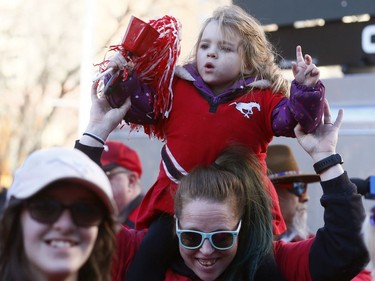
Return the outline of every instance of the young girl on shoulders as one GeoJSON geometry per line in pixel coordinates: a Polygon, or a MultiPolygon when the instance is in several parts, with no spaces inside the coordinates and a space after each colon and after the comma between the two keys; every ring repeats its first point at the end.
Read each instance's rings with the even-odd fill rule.
{"type": "MultiPolygon", "coordinates": [[[[247,146],[256,154],[266,174],[267,169],[265,162],[268,145],[274,136],[294,137],[293,129],[298,122],[306,133],[313,132],[321,120],[323,111],[324,87],[319,78],[319,71],[308,54],[303,56],[301,46],[296,46],[296,61],[292,65],[294,79],[290,85],[282,75],[281,70],[276,63],[276,54],[261,25],[256,19],[235,5],[218,8],[210,18],[206,20],[199,35],[193,56],[189,62],[182,66],[176,67],[172,88],[173,96],[170,102],[170,111],[158,114],[158,103],[154,102],[158,94],[149,84],[142,83],[135,72],[130,73],[128,79],[120,82],[117,88],[113,89],[108,100],[112,107],[120,107],[130,95],[132,106],[123,118],[128,123],[144,125],[145,131],[166,141],[161,153],[160,172],[156,182],[149,190],[142,202],[135,228],[149,228],[147,238],[143,240],[139,253],[141,264],[145,262],[144,257],[153,255],[140,253],[150,251],[156,245],[162,245],[161,230],[159,217],[166,214],[173,218],[173,197],[181,177],[189,173],[196,165],[211,164],[225,148],[232,144],[239,144],[247,146]]],[[[286,228],[282,218],[276,193],[270,180],[266,186],[272,198],[273,227],[274,234],[281,234],[286,228]]],[[[119,53],[112,58],[108,66],[114,69],[123,69],[126,62],[125,58],[119,53]]]]}

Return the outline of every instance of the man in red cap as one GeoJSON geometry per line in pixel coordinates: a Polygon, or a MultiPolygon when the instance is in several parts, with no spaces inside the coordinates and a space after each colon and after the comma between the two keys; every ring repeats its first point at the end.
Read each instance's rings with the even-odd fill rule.
{"type": "Polygon", "coordinates": [[[143,198],[142,187],[140,183],[140,179],[142,174],[142,167],[139,155],[132,149],[121,142],[117,141],[107,141],[104,148],[101,158],[102,168],[106,173],[110,181],[113,193],[119,212],[119,221],[124,224],[134,229],[135,220],[138,212],[138,208],[143,198]]]}

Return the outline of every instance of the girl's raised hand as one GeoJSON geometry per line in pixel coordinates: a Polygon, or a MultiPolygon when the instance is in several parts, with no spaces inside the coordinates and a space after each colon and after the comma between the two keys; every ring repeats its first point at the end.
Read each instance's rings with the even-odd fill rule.
{"type": "Polygon", "coordinates": [[[320,72],[316,65],[312,63],[312,59],[310,55],[306,54],[307,55],[303,56],[301,46],[297,46],[296,49],[296,62],[292,62],[292,69],[294,77],[297,82],[302,85],[311,86],[315,86],[318,81],[320,76],[320,72]]]}
{"type": "Polygon", "coordinates": [[[119,52],[118,52],[110,58],[109,57],[109,61],[108,68],[112,68],[114,70],[124,70],[124,69],[128,64],[128,63],[124,56],[119,52]]]}
{"type": "Polygon", "coordinates": [[[123,118],[131,106],[131,102],[129,97],[126,101],[121,107],[117,108],[112,108],[104,96],[98,96],[97,91],[98,83],[96,82],[92,84],[91,93],[91,99],[92,103],[90,111],[90,117],[89,122],[86,129],[87,132],[93,133],[98,136],[104,140],[106,140],[109,135],[121,122],[123,118]]]}

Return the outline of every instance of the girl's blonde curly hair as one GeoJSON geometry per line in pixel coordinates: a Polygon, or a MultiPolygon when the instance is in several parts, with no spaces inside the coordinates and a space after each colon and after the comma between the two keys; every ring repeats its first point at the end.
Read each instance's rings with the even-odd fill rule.
{"type": "Polygon", "coordinates": [[[258,80],[264,79],[270,81],[272,91],[276,93],[282,93],[287,96],[289,95],[289,81],[283,77],[280,67],[276,64],[275,59],[278,56],[273,46],[267,38],[266,34],[258,20],[247,13],[241,8],[234,5],[220,7],[214,11],[213,15],[205,21],[198,38],[191,61],[195,63],[196,55],[203,32],[206,26],[213,21],[217,21],[221,30],[225,36],[236,33],[242,38],[239,51],[243,59],[242,70],[239,79],[250,77],[254,77],[258,80]]]}

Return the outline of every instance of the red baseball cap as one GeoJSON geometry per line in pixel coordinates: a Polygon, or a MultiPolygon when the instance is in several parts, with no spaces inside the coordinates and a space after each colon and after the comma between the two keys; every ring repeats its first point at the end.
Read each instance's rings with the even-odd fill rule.
{"type": "Polygon", "coordinates": [[[117,166],[122,167],[126,169],[137,173],[140,178],[142,174],[142,167],[139,155],[136,151],[127,146],[121,142],[117,141],[107,141],[104,147],[104,150],[101,157],[101,161],[104,171],[110,170],[117,166]]]}

